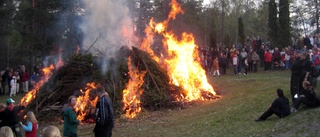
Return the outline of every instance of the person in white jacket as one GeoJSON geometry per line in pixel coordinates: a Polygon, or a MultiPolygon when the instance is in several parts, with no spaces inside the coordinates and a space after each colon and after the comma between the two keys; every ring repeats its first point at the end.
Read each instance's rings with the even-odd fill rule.
{"type": "Polygon", "coordinates": [[[12,78],[10,82],[11,89],[10,94],[10,98],[12,96],[16,96],[16,89],[17,81],[16,76],[12,76],[12,78]]]}

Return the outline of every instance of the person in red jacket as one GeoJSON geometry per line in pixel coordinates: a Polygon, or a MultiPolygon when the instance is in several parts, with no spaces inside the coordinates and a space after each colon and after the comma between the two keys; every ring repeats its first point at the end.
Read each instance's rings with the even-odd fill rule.
{"type": "Polygon", "coordinates": [[[272,54],[268,51],[270,50],[267,50],[264,55],[265,67],[264,71],[265,70],[271,70],[271,66],[272,62],[271,64],[272,60],[272,54]]]}
{"type": "Polygon", "coordinates": [[[23,130],[27,131],[25,133],[25,137],[35,137],[37,136],[38,122],[33,112],[31,111],[30,110],[27,114],[27,125],[23,125],[21,122],[21,125],[23,129],[23,130]]]}
{"type": "Polygon", "coordinates": [[[20,78],[21,79],[23,92],[26,92],[24,93],[28,92],[29,88],[28,90],[28,81],[30,77],[29,73],[25,70],[22,70],[22,72],[20,78]]]}

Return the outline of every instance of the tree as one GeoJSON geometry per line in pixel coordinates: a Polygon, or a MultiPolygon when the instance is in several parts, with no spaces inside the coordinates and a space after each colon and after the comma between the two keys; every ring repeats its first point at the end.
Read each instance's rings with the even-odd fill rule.
{"type": "Polygon", "coordinates": [[[289,1],[287,0],[280,0],[279,3],[279,25],[280,29],[279,30],[279,35],[277,36],[282,37],[278,39],[279,43],[279,47],[285,47],[290,45],[291,43],[290,23],[290,18],[289,5],[289,1]]]}
{"type": "Polygon", "coordinates": [[[277,19],[278,21],[277,14],[278,16],[277,3],[276,5],[275,0],[270,0],[268,4],[269,5],[268,10],[269,11],[268,18],[268,26],[269,28],[268,32],[268,36],[272,45],[277,46],[278,46],[278,24],[277,19]]]}
{"type": "Polygon", "coordinates": [[[244,25],[242,19],[242,17],[239,17],[238,20],[238,32],[240,44],[243,46],[245,45],[245,40],[244,25]]]}

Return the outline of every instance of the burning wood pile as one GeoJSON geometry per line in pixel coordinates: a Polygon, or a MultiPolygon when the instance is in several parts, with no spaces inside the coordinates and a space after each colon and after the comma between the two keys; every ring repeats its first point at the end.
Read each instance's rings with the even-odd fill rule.
{"type": "Polygon", "coordinates": [[[144,109],[154,110],[162,108],[181,106],[194,100],[210,100],[219,98],[213,88],[208,82],[205,71],[200,64],[200,59],[193,35],[188,33],[183,33],[178,40],[173,31],[167,30],[169,21],[175,19],[176,14],[183,12],[176,0],[172,0],[171,4],[172,8],[167,20],[156,24],[152,19],[145,31],[146,37],[138,48],[132,47],[132,49],[125,46],[119,50],[115,57],[108,60],[108,70],[103,70],[101,65],[106,59],[95,57],[90,54],[76,54],[63,66],[52,73],[54,69],[54,65],[44,69],[46,77],[37,84],[37,86],[24,97],[21,102],[29,104],[26,108],[36,112],[37,116],[40,120],[50,120],[50,116],[56,119],[64,103],[66,103],[69,96],[74,95],[78,96],[76,112],[77,110],[78,119],[85,121],[89,119],[97,99],[96,95],[92,92],[98,86],[104,86],[112,99],[115,106],[115,110],[117,117],[122,115],[128,118],[133,118],[144,109]],[[160,54],[155,52],[151,47],[153,40],[156,35],[162,37],[163,49],[160,54]]]}

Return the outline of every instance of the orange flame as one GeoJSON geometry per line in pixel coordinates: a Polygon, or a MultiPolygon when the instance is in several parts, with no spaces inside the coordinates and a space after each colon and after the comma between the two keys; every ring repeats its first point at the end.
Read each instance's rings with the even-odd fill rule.
{"type": "Polygon", "coordinates": [[[167,20],[160,23],[155,23],[151,18],[149,25],[146,29],[147,36],[144,40],[141,46],[141,49],[149,53],[154,60],[161,64],[166,69],[169,76],[172,84],[182,87],[184,91],[181,95],[182,99],[189,101],[200,99],[203,100],[205,95],[216,95],[216,94],[213,88],[208,82],[205,71],[200,64],[200,59],[195,42],[193,35],[185,32],[182,34],[182,38],[179,42],[173,32],[166,30],[169,21],[176,18],[176,15],[183,12],[180,5],[178,4],[176,0],[171,0],[171,10],[168,16],[167,20]],[[151,48],[152,41],[150,39],[154,37],[154,33],[157,33],[165,37],[164,38],[163,43],[165,47],[165,52],[169,53],[167,57],[161,57],[164,61],[159,62],[159,57],[155,55],[153,50],[151,48]]]}
{"type": "Polygon", "coordinates": [[[146,71],[139,72],[139,70],[132,65],[131,57],[129,57],[128,64],[129,73],[130,77],[129,82],[128,82],[125,90],[123,90],[123,101],[124,105],[123,109],[126,113],[126,117],[128,118],[132,118],[136,117],[137,114],[141,112],[140,101],[140,96],[141,96],[143,92],[143,88],[142,90],[141,87],[144,82],[143,77],[145,76],[146,72],[146,71]]]}
{"type": "Polygon", "coordinates": [[[34,85],[34,89],[33,89],[30,91],[23,97],[22,98],[20,102],[22,103],[20,104],[28,105],[36,96],[37,91],[39,91],[40,87],[49,80],[49,79],[52,75],[54,73],[52,73],[54,69],[54,66],[53,65],[49,65],[51,66],[42,69],[43,75],[41,78],[39,82],[34,85]]]}
{"type": "Polygon", "coordinates": [[[78,97],[77,100],[76,106],[75,107],[75,111],[76,111],[78,115],[77,114],[77,119],[82,121],[85,120],[85,116],[86,116],[91,113],[91,112],[90,108],[94,108],[98,100],[98,99],[97,95],[93,100],[91,95],[90,97],[90,94],[92,90],[97,88],[99,85],[94,82],[90,83],[87,83],[84,89],[84,91],[80,90],[83,94],[83,95],[78,97]]]}

